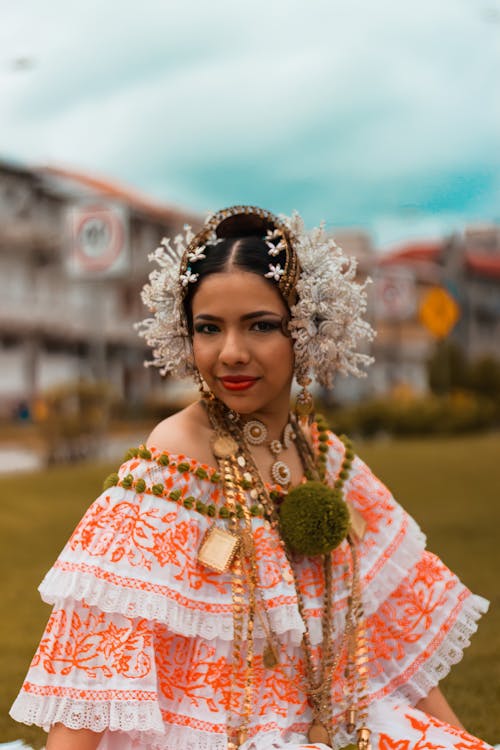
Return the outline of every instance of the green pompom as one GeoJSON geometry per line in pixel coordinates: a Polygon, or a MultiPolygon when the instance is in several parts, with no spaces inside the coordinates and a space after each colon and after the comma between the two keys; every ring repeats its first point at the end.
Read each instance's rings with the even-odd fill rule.
{"type": "Polygon", "coordinates": [[[134,479],[133,475],[131,474],[127,474],[121,482],[123,487],[127,489],[131,487],[133,483],[134,479]]]}
{"type": "Polygon", "coordinates": [[[136,481],[135,486],[137,492],[140,493],[144,492],[146,488],[146,483],[144,479],[141,478],[136,481]]]}
{"type": "Polygon", "coordinates": [[[117,485],[119,481],[119,475],[116,473],[112,473],[104,480],[103,487],[104,490],[108,489],[113,486],[117,485]]]}
{"type": "Polygon", "coordinates": [[[170,462],[169,456],[165,453],[162,453],[158,458],[157,460],[160,465],[164,466],[168,466],[170,462]]]}
{"type": "Polygon", "coordinates": [[[197,477],[202,479],[206,479],[208,475],[206,471],[203,467],[198,467],[194,472],[197,477]]]}
{"type": "Polygon", "coordinates": [[[187,462],[182,462],[177,465],[177,471],[180,473],[185,473],[189,471],[190,469],[190,464],[187,462]]]}
{"type": "Polygon", "coordinates": [[[134,458],[138,457],[139,453],[139,449],[137,448],[129,448],[126,453],[124,457],[123,461],[126,462],[134,458]]]}
{"type": "Polygon", "coordinates": [[[280,508],[280,527],[283,540],[290,550],[308,556],[315,556],[328,553],[337,547],[347,536],[349,525],[349,510],[339,494],[319,481],[309,481],[292,489],[285,498],[280,508]]]}
{"type": "Polygon", "coordinates": [[[152,493],[158,496],[162,495],[164,490],[164,486],[162,484],[158,483],[159,484],[154,484],[152,487],[152,493]]]}

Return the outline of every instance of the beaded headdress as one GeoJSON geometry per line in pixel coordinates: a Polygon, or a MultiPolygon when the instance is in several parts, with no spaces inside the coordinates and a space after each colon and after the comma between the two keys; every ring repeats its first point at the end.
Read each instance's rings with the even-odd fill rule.
{"type": "Polygon", "coordinates": [[[347,256],[325,232],[323,225],[308,233],[299,214],[278,217],[268,211],[252,206],[235,206],[208,216],[203,229],[195,235],[189,226],[172,241],[166,237],[148,259],[157,263],[142,291],[142,300],[154,315],[136,324],[139,332],[153,349],[153,359],[145,364],[158,366],[162,374],[182,378],[196,374],[190,335],[183,304],[188,287],[198,281],[196,266],[222,239],[218,231],[224,222],[243,214],[256,219],[269,257],[268,272],[263,275],[276,285],[290,309],[289,331],[294,341],[295,373],[298,382],[302,383],[312,376],[323,386],[332,387],[335,372],[365,376],[364,368],[373,362],[372,356],[358,350],[359,342],[373,340],[374,330],[363,317],[366,310],[366,281],[362,284],[355,281],[357,261],[347,256]],[[283,266],[274,259],[283,252],[285,259],[283,266]]]}

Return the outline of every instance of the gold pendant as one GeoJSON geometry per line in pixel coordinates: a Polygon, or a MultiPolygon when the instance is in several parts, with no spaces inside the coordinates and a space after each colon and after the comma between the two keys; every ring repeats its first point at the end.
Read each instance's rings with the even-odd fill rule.
{"type": "Polygon", "coordinates": [[[358,731],[357,746],[358,750],[371,750],[372,747],[370,742],[371,732],[369,728],[363,725],[358,731]]]}
{"type": "Polygon", "coordinates": [[[351,502],[347,501],[346,503],[348,507],[350,519],[350,524],[349,533],[353,533],[358,542],[362,541],[366,532],[366,527],[367,525],[365,520],[361,513],[353,506],[351,502]]]}
{"type": "Polygon", "coordinates": [[[238,537],[226,530],[213,525],[207,532],[201,545],[197,556],[198,562],[215,571],[221,573],[226,572],[229,568],[239,547],[240,541],[238,537]]]}
{"type": "Polygon", "coordinates": [[[234,456],[238,450],[238,444],[234,438],[229,435],[219,435],[212,441],[212,449],[216,458],[228,458],[234,456]]]}
{"type": "Polygon", "coordinates": [[[308,738],[309,742],[313,743],[321,743],[331,747],[331,741],[329,733],[326,727],[322,723],[315,719],[308,730],[308,738]]]}
{"type": "Polygon", "coordinates": [[[279,662],[278,654],[272,644],[268,641],[264,649],[263,656],[263,663],[265,667],[270,669],[275,667],[279,662]]]}

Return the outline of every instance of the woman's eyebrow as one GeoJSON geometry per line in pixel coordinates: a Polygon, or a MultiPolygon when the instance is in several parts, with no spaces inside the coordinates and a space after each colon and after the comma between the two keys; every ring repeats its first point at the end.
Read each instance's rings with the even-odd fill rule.
{"type": "MultiPolygon", "coordinates": [[[[282,316],[274,311],[264,310],[261,310],[249,313],[241,316],[241,320],[248,320],[264,316],[272,316],[281,319],[282,316]]],[[[223,318],[209,314],[201,313],[195,316],[194,320],[217,321],[223,320],[223,318]]]]}

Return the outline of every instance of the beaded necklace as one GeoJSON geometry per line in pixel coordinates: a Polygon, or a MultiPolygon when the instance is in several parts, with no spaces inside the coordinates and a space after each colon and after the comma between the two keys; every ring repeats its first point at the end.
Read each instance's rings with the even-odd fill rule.
{"type": "MultiPolygon", "coordinates": [[[[313,717],[308,733],[310,743],[320,742],[331,746],[335,730],[332,719],[331,691],[333,676],[339,665],[343,652],[347,650],[346,681],[348,692],[345,713],[347,731],[352,734],[358,725],[356,749],[370,750],[370,733],[365,724],[367,714],[366,683],[366,651],[358,560],[354,533],[349,533],[347,540],[351,554],[351,588],[344,629],[339,647],[335,653],[332,621],[333,605],[332,562],[331,553],[323,554],[323,566],[325,585],[322,620],[322,656],[318,664],[314,663],[309,627],[296,570],[293,552],[282,538],[278,508],[274,501],[282,493],[268,493],[245,439],[238,417],[214,398],[206,402],[207,412],[214,431],[213,450],[219,465],[227,501],[230,507],[228,533],[233,539],[234,552],[224,558],[223,570],[231,569],[233,598],[233,686],[241,666],[245,672],[243,706],[235,706],[233,696],[230,701],[230,716],[227,729],[229,750],[234,750],[247,739],[249,721],[251,716],[254,650],[254,620],[256,614],[262,623],[267,642],[263,656],[264,665],[272,669],[279,657],[279,651],[260,592],[251,524],[251,515],[241,491],[241,480],[245,479],[250,486],[250,497],[263,506],[265,517],[276,533],[289,564],[297,597],[298,608],[304,625],[302,645],[305,659],[307,694],[313,717]],[[242,660],[243,631],[246,623],[246,654],[242,660]],[[233,725],[231,718],[240,714],[239,724],[233,725]],[[245,586],[248,593],[247,608],[244,604],[245,586]],[[244,508],[241,514],[236,511],[237,504],[244,508]]],[[[318,456],[313,450],[296,420],[291,418],[298,450],[304,465],[306,478],[313,483],[325,483],[328,444],[328,431],[324,420],[318,419],[318,456]]],[[[345,447],[344,458],[332,492],[339,497],[350,470],[354,454],[348,438],[342,437],[345,447]]],[[[210,544],[210,531],[207,539],[201,547],[198,559],[205,564],[204,547],[210,544]]]]}

